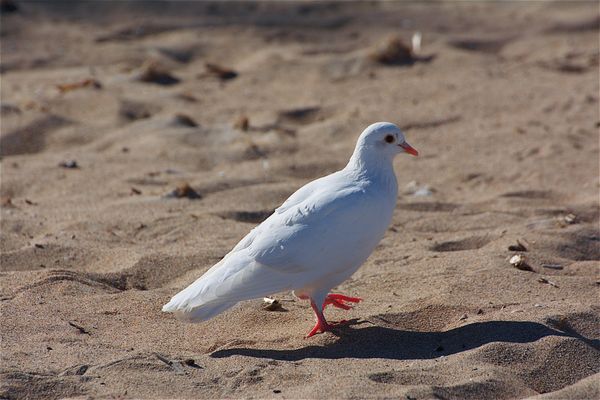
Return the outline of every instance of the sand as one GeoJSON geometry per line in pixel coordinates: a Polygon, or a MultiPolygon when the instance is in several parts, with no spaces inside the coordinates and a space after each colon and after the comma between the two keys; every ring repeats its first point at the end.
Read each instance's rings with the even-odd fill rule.
{"type": "Polygon", "coordinates": [[[547,399],[600,397],[600,291],[598,7],[597,2],[354,3],[20,2],[16,11],[2,13],[1,85],[1,328],[0,397],[10,399],[95,398],[264,398],[547,399]],[[166,301],[224,256],[238,240],[304,183],[345,166],[360,131],[374,121],[395,121],[421,155],[397,157],[395,166],[401,190],[390,230],[365,265],[336,291],[365,299],[351,311],[327,310],[329,320],[348,320],[333,332],[304,339],[314,321],[308,304],[287,293],[275,293],[285,311],[265,311],[261,299],[244,302],[208,322],[188,326],[159,311],[166,301]],[[396,37],[408,45],[415,30],[423,33],[421,51],[376,55],[396,37]],[[508,259],[522,253],[530,270],[514,269],[508,259]]]}

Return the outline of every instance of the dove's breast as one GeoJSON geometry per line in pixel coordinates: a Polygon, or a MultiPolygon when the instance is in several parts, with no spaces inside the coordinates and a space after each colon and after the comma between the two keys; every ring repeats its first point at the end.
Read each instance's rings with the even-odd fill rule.
{"type": "Polygon", "coordinates": [[[396,196],[383,196],[379,193],[366,190],[359,201],[345,209],[340,209],[330,226],[324,228],[327,246],[323,246],[323,259],[330,259],[331,269],[336,270],[350,270],[355,271],[369,256],[383,237],[391,221],[395,204],[396,196]]]}
{"type": "Polygon", "coordinates": [[[302,288],[317,290],[324,288],[328,290],[346,280],[366,261],[383,237],[391,221],[397,195],[389,196],[374,195],[368,191],[364,193],[365,199],[344,210],[340,210],[336,221],[323,229],[322,241],[317,244],[318,249],[314,254],[306,256],[306,263],[312,265],[317,272],[312,282],[305,284],[302,288]]]}

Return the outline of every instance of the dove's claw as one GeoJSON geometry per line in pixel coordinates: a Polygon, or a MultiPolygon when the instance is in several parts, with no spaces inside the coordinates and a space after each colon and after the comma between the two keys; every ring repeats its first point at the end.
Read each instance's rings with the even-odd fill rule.
{"type": "Polygon", "coordinates": [[[346,296],[342,294],[331,293],[326,296],[329,298],[350,302],[357,303],[363,300],[362,299],[362,298],[346,296]]]}
{"type": "Polygon", "coordinates": [[[337,308],[348,310],[353,307],[348,303],[358,303],[363,299],[356,297],[351,297],[340,294],[336,294],[332,293],[333,294],[328,294],[323,305],[324,309],[327,305],[331,305],[337,308]]]}
{"type": "Polygon", "coordinates": [[[328,305],[331,305],[337,308],[343,309],[346,310],[350,310],[352,307],[340,301],[336,300],[331,300],[333,301],[327,301],[324,303],[324,307],[328,305]]]}

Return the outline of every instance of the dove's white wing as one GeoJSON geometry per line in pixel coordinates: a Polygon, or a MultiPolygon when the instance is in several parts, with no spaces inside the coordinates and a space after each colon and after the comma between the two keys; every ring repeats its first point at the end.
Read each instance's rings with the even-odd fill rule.
{"type": "Polygon", "coordinates": [[[338,233],[348,231],[355,223],[357,218],[364,218],[365,193],[361,186],[344,179],[338,179],[337,173],[312,182],[297,191],[265,221],[253,230],[222,260],[191,285],[178,294],[164,307],[163,311],[177,311],[192,315],[194,319],[206,319],[241,301],[303,286],[341,268],[347,258],[340,254],[340,246],[352,241],[352,235],[343,237],[338,233]]]}
{"type": "MultiPolygon", "coordinates": [[[[327,184],[328,180],[333,182],[337,180],[339,172],[315,180],[308,183],[300,188],[295,192],[279,207],[274,211],[274,215],[281,214],[290,208],[297,205],[305,200],[322,187],[331,186],[327,184]]],[[[266,220],[258,226],[252,229],[231,251],[226,257],[235,253],[238,251],[247,247],[252,243],[257,234],[260,230],[261,226],[266,222],[266,220]]]]}

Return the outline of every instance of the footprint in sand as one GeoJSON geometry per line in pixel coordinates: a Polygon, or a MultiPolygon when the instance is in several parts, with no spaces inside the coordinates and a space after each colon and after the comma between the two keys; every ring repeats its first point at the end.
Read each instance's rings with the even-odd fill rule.
{"type": "Polygon", "coordinates": [[[468,250],[473,250],[481,248],[487,244],[492,240],[487,237],[473,236],[461,240],[453,241],[448,241],[435,244],[429,248],[431,251],[440,252],[448,252],[468,250]]]}

